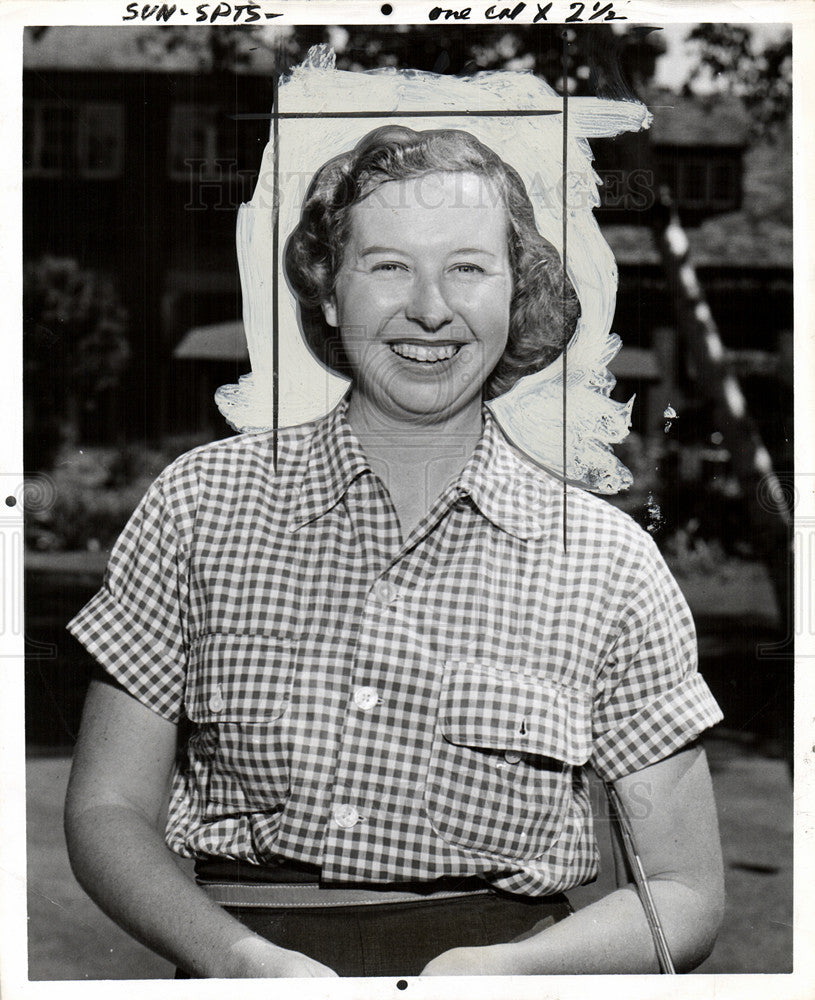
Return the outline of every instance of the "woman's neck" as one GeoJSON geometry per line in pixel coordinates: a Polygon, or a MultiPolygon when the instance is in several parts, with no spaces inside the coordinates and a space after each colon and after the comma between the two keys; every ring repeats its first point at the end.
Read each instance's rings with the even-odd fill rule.
{"type": "Polygon", "coordinates": [[[446,441],[470,439],[473,447],[480,436],[482,425],[482,407],[480,398],[476,397],[454,413],[435,419],[425,415],[403,416],[394,412],[386,412],[358,391],[352,391],[348,409],[348,421],[363,446],[369,446],[373,450],[383,446],[390,451],[398,442],[407,443],[412,451],[419,445],[433,451],[446,450],[446,441]]]}
{"type": "Polygon", "coordinates": [[[347,417],[374,472],[388,489],[402,527],[403,539],[419,523],[441,492],[463,469],[477,444],[482,430],[481,400],[477,398],[460,411],[437,422],[400,420],[373,407],[363,395],[352,394],[347,417]]]}
{"type": "Polygon", "coordinates": [[[432,422],[428,417],[417,416],[415,420],[384,412],[360,393],[352,392],[348,410],[348,421],[369,460],[383,459],[396,460],[413,467],[440,460],[445,456],[463,455],[462,467],[473,450],[481,434],[482,426],[481,400],[477,397],[461,409],[432,422]]]}

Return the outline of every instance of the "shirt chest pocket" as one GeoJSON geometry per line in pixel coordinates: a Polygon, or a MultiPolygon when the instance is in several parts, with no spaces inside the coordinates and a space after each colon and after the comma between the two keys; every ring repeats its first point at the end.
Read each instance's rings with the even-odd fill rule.
{"type": "Polygon", "coordinates": [[[186,704],[187,715],[196,726],[188,747],[188,762],[203,815],[209,819],[258,811],[275,812],[281,809],[289,790],[289,765],[288,724],[296,647],[294,642],[276,636],[249,634],[212,634],[199,637],[190,653],[186,704]]]}
{"type": "Polygon", "coordinates": [[[555,844],[568,823],[572,806],[572,768],[586,763],[591,753],[590,699],[580,690],[539,682],[524,675],[473,663],[454,663],[446,674],[440,697],[436,728],[425,787],[425,805],[429,821],[444,841],[512,861],[529,860],[542,856],[555,844]]]}

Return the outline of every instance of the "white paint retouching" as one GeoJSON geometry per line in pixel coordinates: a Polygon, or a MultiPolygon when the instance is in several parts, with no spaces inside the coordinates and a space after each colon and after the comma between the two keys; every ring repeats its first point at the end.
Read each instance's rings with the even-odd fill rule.
{"type": "MultiPolygon", "coordinates": [[[[318,45],[279,87],[280,112],[343,112],[357,110],[393,112],[392,122],[418,130],[444,127],[468,130],[518,171],[533,203],[539,232],[562,253],[563,208],[562,167],[563,132],[562,99],[542,80],[530,73],[498,72],[458,78],[413,71],[386,70],[356,73],[335,70],[333,51],[318,45]],[[510,110],[553,110],[550,116],[476,117],[463,111],[510,110]],[[461,118],[401,117],[399,112],[462,111],[461,118]]],[[[594,492],[615,493],[631,484],[631,475],[610,449],[629,433],[631,402],[621,403],[608,398],[615,381],[606,367],[620,348],[620,338],[611,332],[617,286],[617,265],[592,213],[599,200],[588,139],[648,128],[652,116],[640,103],[583,97],[569,99],[567,165],[567,271],[580,299],[581,317],[567,350],[565,478],[594,492]]],[[[268,429],[273,426],[272,337],[273,319],[277,308],[279,363],[279,427],[315,420],[330,411],[345,393],[349,384],[317,361],[306,346],[299,323],[296,299],[284,281],[281,260],[272,261],[274,148],[269,141],[252,201],[241,206],[236,232],[243,296],[243,316],[253,372],[215,394],[218,406],[230,424],[240,430],[268,429]],[[279,301],[274,304],[271,275],[277,267],[279,301]]],[[[304,195],[314,174],[326,160],[354,147],[365,134],[384,121],[359,118],[279,119],[279,253],[298,221],[304,195]]],[[[488,404],[508,438],[532,460],[558,474],[564,472],[563,407],[563,364],[560,358],[541,371],[528,376],[488,404]]]]}

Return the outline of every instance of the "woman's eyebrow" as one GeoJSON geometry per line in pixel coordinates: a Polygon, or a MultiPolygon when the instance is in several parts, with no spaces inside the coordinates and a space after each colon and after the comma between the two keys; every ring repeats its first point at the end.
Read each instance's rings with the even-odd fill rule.
{"type": "Polygon", "coordinates": [[[450,255],[465,254],[480,254],[492,257],[498,256],[495,253],[482,247],[461,247],[463,248],[458,248],[452,251],[450,255]]]}
{"type": "MultiPolygon", "coordinates": [[[[380,254],[410,256],[411,252],[405,248],[399,248],[375,245],[373,246],[363,247],[356,255],[360,258],[380,254]]],[[[497,258],[499,255],[483,247],[461,247],[450,251],[447,256],[450,257],[465,254],[471,255],[477,254],[493,258],[497,258]]]]}
{"type": "Polygon", "coordinates": [[[402,248],[398,248],[379,246],[369,246],[371,247],[366,247],[359,251],[359,256],[362,257],[375,254],[401,254],[406,255],[410,252],[402,248]]]}

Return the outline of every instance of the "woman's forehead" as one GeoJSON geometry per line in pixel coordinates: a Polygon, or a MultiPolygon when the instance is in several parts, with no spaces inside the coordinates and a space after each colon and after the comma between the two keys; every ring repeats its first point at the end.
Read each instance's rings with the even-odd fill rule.
{"type": "Polygon", "coordinates": [[[369,194],[360,204],[371,201],[395,208],[412,206],[423,208],[444,204],[465,208],[494,207],[503,207],[504,203],[500,189],[488,176],[469,171],[444,171],[434,170],[404,179],[386,181],[369,194]]]}
{"type": "Polygon", "coordinates": [[[402,180],[386,181],[351,209],[351,237],[357,239],[365,239],[385,231],[432,236],[439,233],[482,233],[487,237],[497,234],[505,241],[507,228],[507,213],[502,193],[489,178],[469,172],[438,171],[402,180]]]}

